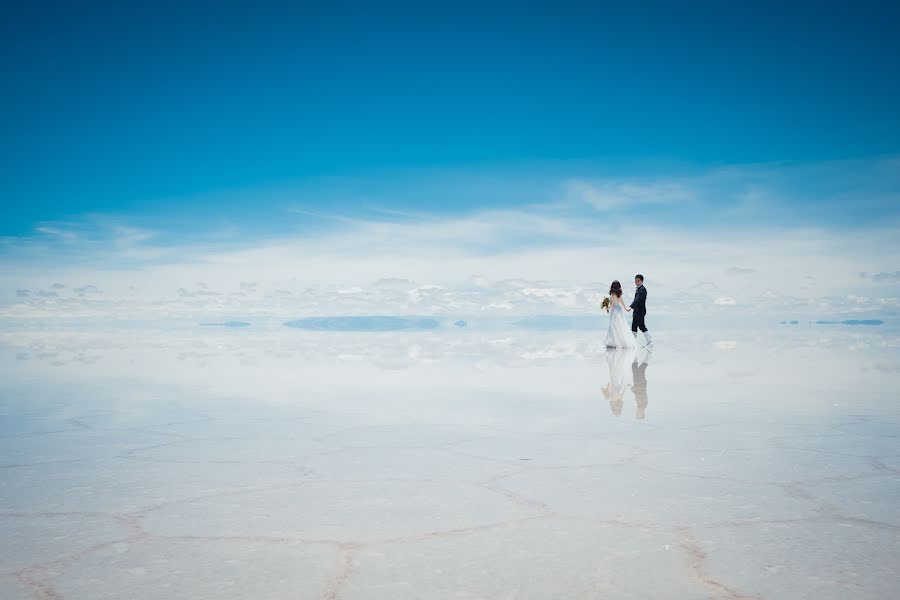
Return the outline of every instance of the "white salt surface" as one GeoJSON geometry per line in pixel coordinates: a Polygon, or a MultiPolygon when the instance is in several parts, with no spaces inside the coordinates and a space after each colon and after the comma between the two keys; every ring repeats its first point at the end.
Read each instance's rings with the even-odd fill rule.
{"type": "Polygon", "coordinates": [[[5,331],[0,339],[0,597],[69,599],[420,598],[879,598],[900,596],[900,336],[886,328],[781,328],[760,332],[658,333],[655,352],[607,352],[597,332],[433,331],[350,333],[201,328],[196,331],[5,331]]]}

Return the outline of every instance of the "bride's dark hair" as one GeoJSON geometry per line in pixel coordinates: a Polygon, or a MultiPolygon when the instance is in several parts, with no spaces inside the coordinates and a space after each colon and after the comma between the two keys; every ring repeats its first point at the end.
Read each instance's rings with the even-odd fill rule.
{"type": "Polygon", "coordinates": [[[620,283],[618,280],[614,280],[612,283],[609,291],[610,295],[615,295],[620,298],[622,297],[622,288],[620,283]]]}

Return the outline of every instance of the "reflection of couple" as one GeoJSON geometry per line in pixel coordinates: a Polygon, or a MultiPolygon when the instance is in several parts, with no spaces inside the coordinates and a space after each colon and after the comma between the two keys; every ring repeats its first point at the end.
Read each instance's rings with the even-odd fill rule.
{"type": "Polygon", "coordinates": [[[639,363],[635,349],[615,349],[609,348],[607,352],[607,363],[610,375],[609,382],[602,390],[604,396],[610,404],[610,408],[614,415],[619,416],[623,410],[626,388],[631,387],[635,398],[636,406],[636,419],[645,419],[645,411],[648,405],[646,370],[653,351],[648,349],[639,363]],[[632,383],[628,384],[628,365],[631,366],[632,383]]]}

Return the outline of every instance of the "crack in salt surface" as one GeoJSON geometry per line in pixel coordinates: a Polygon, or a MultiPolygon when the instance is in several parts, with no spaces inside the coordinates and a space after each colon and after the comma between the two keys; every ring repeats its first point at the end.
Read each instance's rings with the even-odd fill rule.
{"type": "Polygon", "coordinates": [[[691,577],[719,596],[732,600],[760,600],[758,596],[750,596],[716,580],[706,573],[705,566],[707,555],[701,548],[690,529],[680,527],[677,531],[680,544],[688,557],[691,577]]]}
{"type": "Polygon", "coordinates": [[[887,528],[900,531],[900,525],[868,519],[838,515],[823,515],[819,516],[781,519],[749,520],[732,520],[699,525],[694,525],[695,529],[710,529],[726,527],[751,527],[763,525],[796,524],[809,523],[838,524],[848,524],[861,525],[881,529],[887,528]]]}
{"type": "Polygon", "coordinates": [[[345,587],[351,576],[354,568],[354,559],[355,555],[362,546],[354,543],[341,544],[341,563],[337,574],[328,582],[323,596],[323,600],[338,600],[344,587],[345,587]]]}
{"type": "Polygon", "coordinates": [[[0,469],[8,469],[27,468],[36,466],[40,466],[56,464],[71,464],[96,460],[95,458],[82,458],[78,459],[59,459],[26,463],[13,463],[0,465],[0,469]]]}
{"type": "Polygon", "coordinates": [[[28,574],[23,574],[17,575],[17,579],[25,590],[36,600],[63,600],[64,596],[57,591],[52,585],[45,581],[37,579],[28,574]]]}
{"type": "Polygon", "coordinates": [[[53,587],[49,580],[53,577],[48,571],[54,567],[61,567],[69,563],[82,559],[88,555],[119,544],[133,543],[149,537],[145,532],[127,537],[95,544],[79,550],[68,553],[51,560],[19,569],[10,574],[14,575],[31,595],[40,600],[61,600],[65,597],[53,587]]]}
{"type": "MultiPolygon", "coordinates": [[[[37,517],[105,517],[119,521],[131,530],[131,535],[120,539],[99,543],[43,563],[27,566],[13,573],[36,599],[62,600],[63,596],[48,582],[54,576],[48,572],[53,567],[59,567],[116,544],[138,542],[152,539],[209,542],[246,541],[277,543],[324,544],[336,546],[342,553],[340,570],[326,587],[323,597],[328,600],[338,600],[346,584],[352,576],[354,556],[362,548],[386,544],[411,543],[427,539],[444,538],[504,527],[530,521],[559,518],[567,520],[596,522],[596,520],[556,515],[542,502],[481,483],[480,487],[501,494],[512,502],[542,510],[542,514],[480,525],[363,542],[281,536],[170,536],[149,533],[142,529],[140,521],[145,515],[140,511],[128,513],[63,512],[16,512],[3,515],[28,518],[37,517]]],[[[690,561],[691,576],[710,590],[731,600],[749,600],[753,598],[709,576],[705,571],[706,553],[701,550],[690,527],[665,527],[657,524],[600,520],[605,523],[675,532],[690,561]]],[[[731,527],[748,527],[780,523],[851,523],[881,528],[886,527],[896,530],[900,527],[875,521],[839,516],[822,516],[796,519],[732,521],[702,525],[696,528],[731,527]]],[[[164,506],[203,499],[301,486],[306,482],[299,482],[287,485],[226,491],[144,507],[144,513],[164,506]]],[[[377,479],[364,481],[384,481],[377,479]]]]}

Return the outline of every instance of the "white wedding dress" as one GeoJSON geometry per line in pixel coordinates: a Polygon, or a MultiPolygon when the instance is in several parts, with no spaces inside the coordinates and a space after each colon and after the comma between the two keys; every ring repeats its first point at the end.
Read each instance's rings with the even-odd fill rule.
{"type": "Polygon", "coordinates": [[[635,348],[637,344],[635,337],[632,333],[625,316],[625,306],[623,300],[611,298],[614,303],[611,307],[609,324],[606,342],[606,347],[625,348],[635,348]]]}

